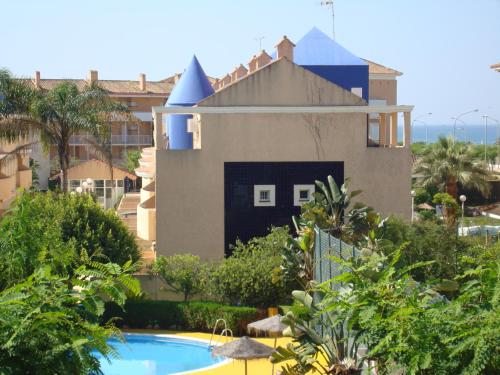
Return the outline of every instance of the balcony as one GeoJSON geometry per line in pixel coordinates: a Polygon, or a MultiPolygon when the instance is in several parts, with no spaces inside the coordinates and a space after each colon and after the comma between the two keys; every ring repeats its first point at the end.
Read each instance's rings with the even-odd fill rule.
{"type": "MultiPolygon", "coordinates": [[[[121,135],[111,135],[111,145],[127,145],[148,146],[152,145],[152,135],[130,135],[125,134],[121,135]]],[[[89,145],[90,143],[88,140],[89,137],[84,135],[75,135],[70,137],[69,144],[71,146],[85,145],[89,145]]]]}

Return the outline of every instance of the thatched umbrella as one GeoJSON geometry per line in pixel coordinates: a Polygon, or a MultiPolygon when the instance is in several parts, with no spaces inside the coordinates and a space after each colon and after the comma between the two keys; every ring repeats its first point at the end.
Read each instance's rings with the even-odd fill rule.
{"type": "Polygon", "coordinates": [[[435,207],[432,206],[427,203],[423,203],[418,205],[417,206],[418,209],[427,210],[435,210],[435,207]]]}
{"type": "MultiPolygon", "coordinates": [[[[280,321],[282,317],[279,313],[277,315],[254,322],[247,325],[247,331],[250,333],[254,332],[255,334],[262,333],[275,338],[274,343],[274,348],[276,348],[277,338],[283,336],[283,330],[288,327],[280,321]]],[[[274,363],[272,366],[272,373],[274,373],[274,363]]]]}
{"type": "Polygon", "coordinates": [[[257,334],[262,333],[275,338],[274,347],[276,346],[277,337],[283,337],[283,330],[287,328],[287,326],[281,322],[282,315],[278,315],[280,314],[267,318],[251,323],[247,325],[247,330],[249,333],[253,332],[257,334]]]}
{"type": "Polygon", "coordinates": [[[250,337],[245,336],[237,340],[213,348],[212,353],[217,356],[223,356],[234,359],[245,361],[245,375],[247,374],[247,360],[267,358],[274,352],[274,349],[249,338],[250,337]]]}

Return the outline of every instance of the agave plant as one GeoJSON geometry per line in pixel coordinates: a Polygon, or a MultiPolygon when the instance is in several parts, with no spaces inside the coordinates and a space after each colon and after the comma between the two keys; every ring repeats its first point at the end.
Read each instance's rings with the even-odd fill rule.
{"type": "Polygon", "coordinates": [[[327,177],[328,185],[327,185],[321,181],[314,181],[320,191],[315,193],[314,197],[317,203],[324,206],[327,213],[330,217],[332,226],[330,229],[331,234],[339,238],[343,232],[343,227],[345,223],[345,214],[350,204],[352,199],[361,193],[360,189],[349,193],[348,189],[349,179],[347,178],[343,184],[339,187],[333,177],[330,175],[327,177]]]}
{"type": "Polygon", "coordinates": [[[338,318],[334,312],[327,309],[323,306],[327,301],[324,294],[318,291],[314,298],[305,291],[294,291],[292,294],[295,300],[301,303],[308,311],[299,317],[292,312],[288,312],[281,321],[289,327],[284,332],[285,336],[292,336],[295,340],[286,347],[278,347],[271,357],[271,362],[276,364],[288,361],[293,363],[286,363],[282,368],[283,374],[287,375],[304,374],[310,371],[322,374],[333,374],[342,375],[357,374],[361,372],[363,357],[358,356],[359,342],[357,333],[351,328],[346,320],[338,318]]]}

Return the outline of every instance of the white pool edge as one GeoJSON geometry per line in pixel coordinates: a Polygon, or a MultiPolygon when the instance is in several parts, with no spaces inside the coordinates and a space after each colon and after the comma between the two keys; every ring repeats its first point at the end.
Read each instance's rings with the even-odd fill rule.
{"type": "MultiPolygon", "coordinates": [[[[135,332],[128,332],[124,331],[123,334],[130,335],[134,335],[141,336],[147,335],[151,336],[169,338],[182,340],[199,342],[207,344],[207,347],[210,343],[209,340],[188,336],[181,336],[170,334],[141,333],[135,332]]],[[[186,371],[173,373],[170,375],[182,375],[191,374],[202,371],[210,370],[230,363],[234,360],[228,358],[218,363],[208,366],[186,371]]],[[[222,345],[223,344],[217,341],[211,341],[214,346],[222,345]]]]}

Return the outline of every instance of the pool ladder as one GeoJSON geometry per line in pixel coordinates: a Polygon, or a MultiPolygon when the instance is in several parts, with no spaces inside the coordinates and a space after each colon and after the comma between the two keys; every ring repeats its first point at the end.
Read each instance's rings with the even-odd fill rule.
{"type": "Polygon", "coordinates": [[[216,330],[220,322],[224,323],[223,324],[223,328],[220,334],[221,337],[226,337],[226,343],[228,340],[228,335],[229,333],[231,337],[233,337],[233,333],[231,329],[227,328],[227,323],[224,319],[220,318],[216,320],[211,337],[209,343],[209,348],[212,348],[212,342],[216,332],[216,330]]]}

